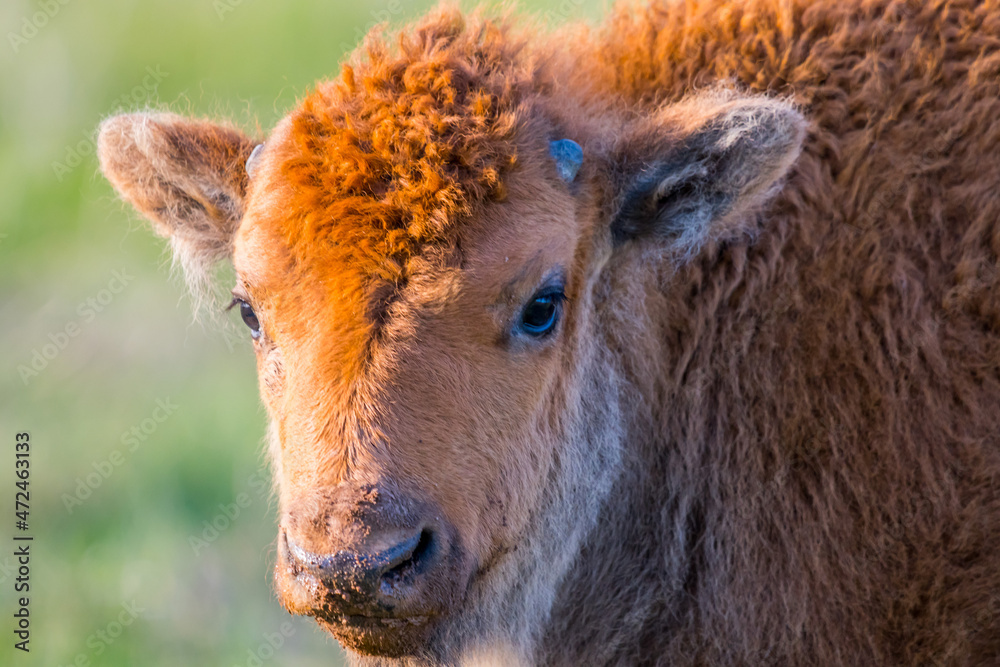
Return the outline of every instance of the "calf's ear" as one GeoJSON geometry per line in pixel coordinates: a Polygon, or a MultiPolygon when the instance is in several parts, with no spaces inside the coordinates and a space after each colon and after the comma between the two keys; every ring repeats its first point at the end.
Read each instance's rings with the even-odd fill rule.
{"type": "Polygon", "coordinates": [[[98,155],[102,171],[120,195],[149,220],[158,234],[168,238],[189,282],[197,283],[204,278],[215,261],[231,256],[232,240],[243,214],[248,181],[245,165],[256,143],[236,129],[205,121],[188,119],[165,113],[138,113],[111,117],[101,124],[98,141],[98,155]]]}
{"type": "Polygon", "coordinates": [[[740,222],[773,191],[799,155],[807,124],[795,107],[785,101],[761,97],[738,97],[725,93],[711,93],[668,107],[624,137],[623,151],[637,167],[626,166],[611,227],[615,243],[646,237],[666,239],[682,254],[693,253],[706,241],[739,233],[740,222]]]}

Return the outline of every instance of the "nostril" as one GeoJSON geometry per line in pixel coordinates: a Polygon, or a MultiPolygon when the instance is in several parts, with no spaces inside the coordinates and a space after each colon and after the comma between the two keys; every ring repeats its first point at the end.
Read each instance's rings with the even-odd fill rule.
{"type": "Polygon", "coordinates": [[[381,575],[383,573],[401,566],[410,560],[419,546],[421,534],[415,534],[406,540],[386,550],[370,556],[368,558],[371,568],[381,575]]]}
{"type": "Polygon", "coordinates": [[[400,586],[412,582],[413,577],[422,573],[432,561],[436,547],[433,531],[424,528],[419,534],[407,541],[406,545],[413,544],[406,554],[400,553],[400,557],[393,560],[389,568],[385,570],[380,579],[380,591],[386,595],[391,595],[400,586]]]}
{"type": "Polygon", "coordinates": [[[433,534],[428,528],[421,531],[420,538],[412,556],[412,560],[416,562],[424,562],[429,560],[434,545],[433,534]]]}

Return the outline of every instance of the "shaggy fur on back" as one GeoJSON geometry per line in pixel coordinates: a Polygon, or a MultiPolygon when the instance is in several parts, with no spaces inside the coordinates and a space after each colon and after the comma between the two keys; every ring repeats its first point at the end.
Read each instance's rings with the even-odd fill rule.
{"type": "Polygon", "coordinates": [[[578,49],[570,86],[636,114],[721,81],[754,91],[793,96],[813,124],[802,153],[780,194],[759,218],[763,230],[755,244],[712,245],[687,267],[644,280],[638,267],[631,274],[644,290],[621,306],[608,299],[607,345],[621,350],[626,372],[640,398],[632,420],[633,466],[611,495],[623,502],[609,506],[581,561],[562,589],[543,661],[565,664],[985,665],[1000,662],[1000,201],[1000,4],[993,2],[800,2],[710,0],[623,6],[578,49]]]}

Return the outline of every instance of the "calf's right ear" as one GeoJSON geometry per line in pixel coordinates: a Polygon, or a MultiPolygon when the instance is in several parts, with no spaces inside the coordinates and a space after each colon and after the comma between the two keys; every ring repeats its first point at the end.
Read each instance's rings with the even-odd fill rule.
{"type": "Polygon", "coordinates": [[[772,194],[799,154],[808,125],[798,110],[789,102],[760,96],[741,96],[727,91],[713,91],[667,107],[657,115],[641,123],[624,137],[623,152],[632,157],[622,170],[625,176],[611,230],[617,244],[644,237],[664,238],[675,250],[688,257],[706,241],[739,234],[748,220],[745,214],[772,194]]]}
{"type": "Polygon", "coordinates": [[[188,119],[166,113],[138,113],[113,116],[101,124],[98,141],[98,155],[102,171],[120,195],[149,220],[158,234],[169,239],[189,281],[199,281],[215,261],[230,257],[233,237],[243,215],[249,181],[245,165],[256,143],[238,130],[206,121],[188,119]]]}

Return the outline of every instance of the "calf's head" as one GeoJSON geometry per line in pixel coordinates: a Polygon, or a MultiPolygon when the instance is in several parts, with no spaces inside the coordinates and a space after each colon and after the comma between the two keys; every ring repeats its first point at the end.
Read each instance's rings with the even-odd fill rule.
{"type": "Polygon", "coordinates": [[[570,567],[620,472],[630,424],[621,398],[625,379],[604,313],[628,308],[629,261],[682,262],[708,238],[731,235],[795,160],[803,135],[803,119],[786,102],[714,92],[635,117],[624,112],[568,110],[558,84],[509,29],[444,12],[413,28],[393,51],[376,41],[334,81],[322,84],[261,143],[229,127],[157,113],[117,116],[103,123],[98,145],[102,169],[120,193],[168,237],[193,283],[218,259],[231,258],[238,277],[233,300],[254,342],[262,396],[271,420],[270,451],[281,507],[275,582],[281,601],[292,612],[312,615],[358,656],[412,656],[451,661],[461,654],[502,650],[509,659],[527,659],[560,579],[570,567]]]}

